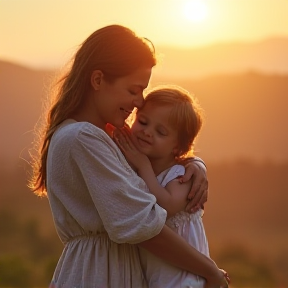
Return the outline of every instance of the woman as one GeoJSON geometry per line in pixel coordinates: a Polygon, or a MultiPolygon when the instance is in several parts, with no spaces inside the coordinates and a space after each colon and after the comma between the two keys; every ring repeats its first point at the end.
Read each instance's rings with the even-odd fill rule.
{"type": "MultiPolygon", "coordinates": [[[[194,249],[165,225],[166,211],[156,204],[156,199],[146,188],[144,181],[139,177],[128,164],[117,146],[105,131],[108,122],[116,127],[122,127],[133,109],[142,105],[143,99],[143,91],[148,85],[152,68],[156,63],[154,51],[148,41],[137,37],[130,29],[117,25],[112,25],[97,30],[87,38],[76,53],[71,69],[66,76],[61,79],[55,101],[48,113],[47,124],[43,133],[40,160],[34,163],[34,178],[31,183],[31,188],[39,195],[47,194],[58,235],[65,246],[53,276],[51,287],[113,287],[122,288],[148,287],[143,276],[139,260],[138,245],[166,261],[180,268],[202,276],[206,279],[206,287],[227,287],[224,275],[211,260],[194,249]]],[[[200,174],[199,163],[194,165],[200,174]]]]}

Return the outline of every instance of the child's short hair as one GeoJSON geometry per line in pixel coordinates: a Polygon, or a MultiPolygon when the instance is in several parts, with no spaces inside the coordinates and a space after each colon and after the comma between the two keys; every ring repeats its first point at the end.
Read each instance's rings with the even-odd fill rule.
{"type": "Polygon", "coordinates": [[[145,98],[143,106],[139,109],[139,111],[148,103],[152,103],[160,106],[167,105],[172,106],[170,118],[171,123],[178,131],[178,146],[179,150],[175,158],[181,158],[185,156],[193,156],[195,139],[199,132],[202,126],[203,120],[203,111],[199,104],[197,99],[193,96],[186,90],[181,87],[174,85],[160,85],[149,91],[145,98]]]}

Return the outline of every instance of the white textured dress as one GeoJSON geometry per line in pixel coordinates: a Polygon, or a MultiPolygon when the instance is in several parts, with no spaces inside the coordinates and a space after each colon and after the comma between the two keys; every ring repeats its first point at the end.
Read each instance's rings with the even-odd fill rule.
{"type": "Polygon", "coordinates": [[[156,198],[150,194],[144,181],[133,171],[116,145],[106,133],[92,124],[85,122],[78,122],[68,119],[62,123],[53,136],[49,148],[47,162],[47,192],[57,233],[65,246],[54,273],[50,287],[57,288],[141,288],[147,286],[140,263],[139,254],[139,249],[136,244],[157,235],[165,224],[167,213],[156,202],[156,198]]]}
{"type": "MultiPolygon", "coordinates": [[[[205,283],[204,279],[198,276],[179,269],[166,263],[148,252],[140,248],[141,261],[148,283],[149,288],[203,288],[205,283]]],[[[202,209],[193,214],[190,214],[184,211],[182,211],[171,217],[165,223],[178,234],[184,238],[187,242],[203,254],[209,257],[209,251],[208,244],[202,220],[202,217],[204,212],[202,209]]],[[[180,176],[185,174],[185,168],[181,165],[175,165],[164,171],[157,176],[158,182],[164,187],[172,180],[180,176]]]]}

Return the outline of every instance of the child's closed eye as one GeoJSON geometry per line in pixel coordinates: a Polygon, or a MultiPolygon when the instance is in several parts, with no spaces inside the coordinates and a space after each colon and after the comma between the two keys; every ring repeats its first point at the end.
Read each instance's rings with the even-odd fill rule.
{"type": "Polygon", "coordinates": [[[142,125],[147,125],[147,122],[142,120],[138,120],[138,123],[142,125]]]}
{"type": "Polygon", "coordinates": [[[159,130],[157,131],[159,135],[163,136],[167,136],[167,133],[164,131],[159,130]]]}

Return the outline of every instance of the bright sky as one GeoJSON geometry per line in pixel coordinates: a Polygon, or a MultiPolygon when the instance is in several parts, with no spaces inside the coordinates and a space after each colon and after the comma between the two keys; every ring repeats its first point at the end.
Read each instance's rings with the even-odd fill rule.
{"type": "Polygon", "coordinates": [[[127,26],[132,29],[139,35],[144,36],[153,41],[156,47],[162,45],[169,45],[185,47],[197,47],[218,42],[245,41],[255,41],[264,39],[269,37],[282,36],[288,37],[288,0],[0,0],[0,59],[14,61],[34,67],[44,67],[53,68],[63,64],[74,50],[72,50],[95,30],[105,25],[118,23],[127,26]]]}

